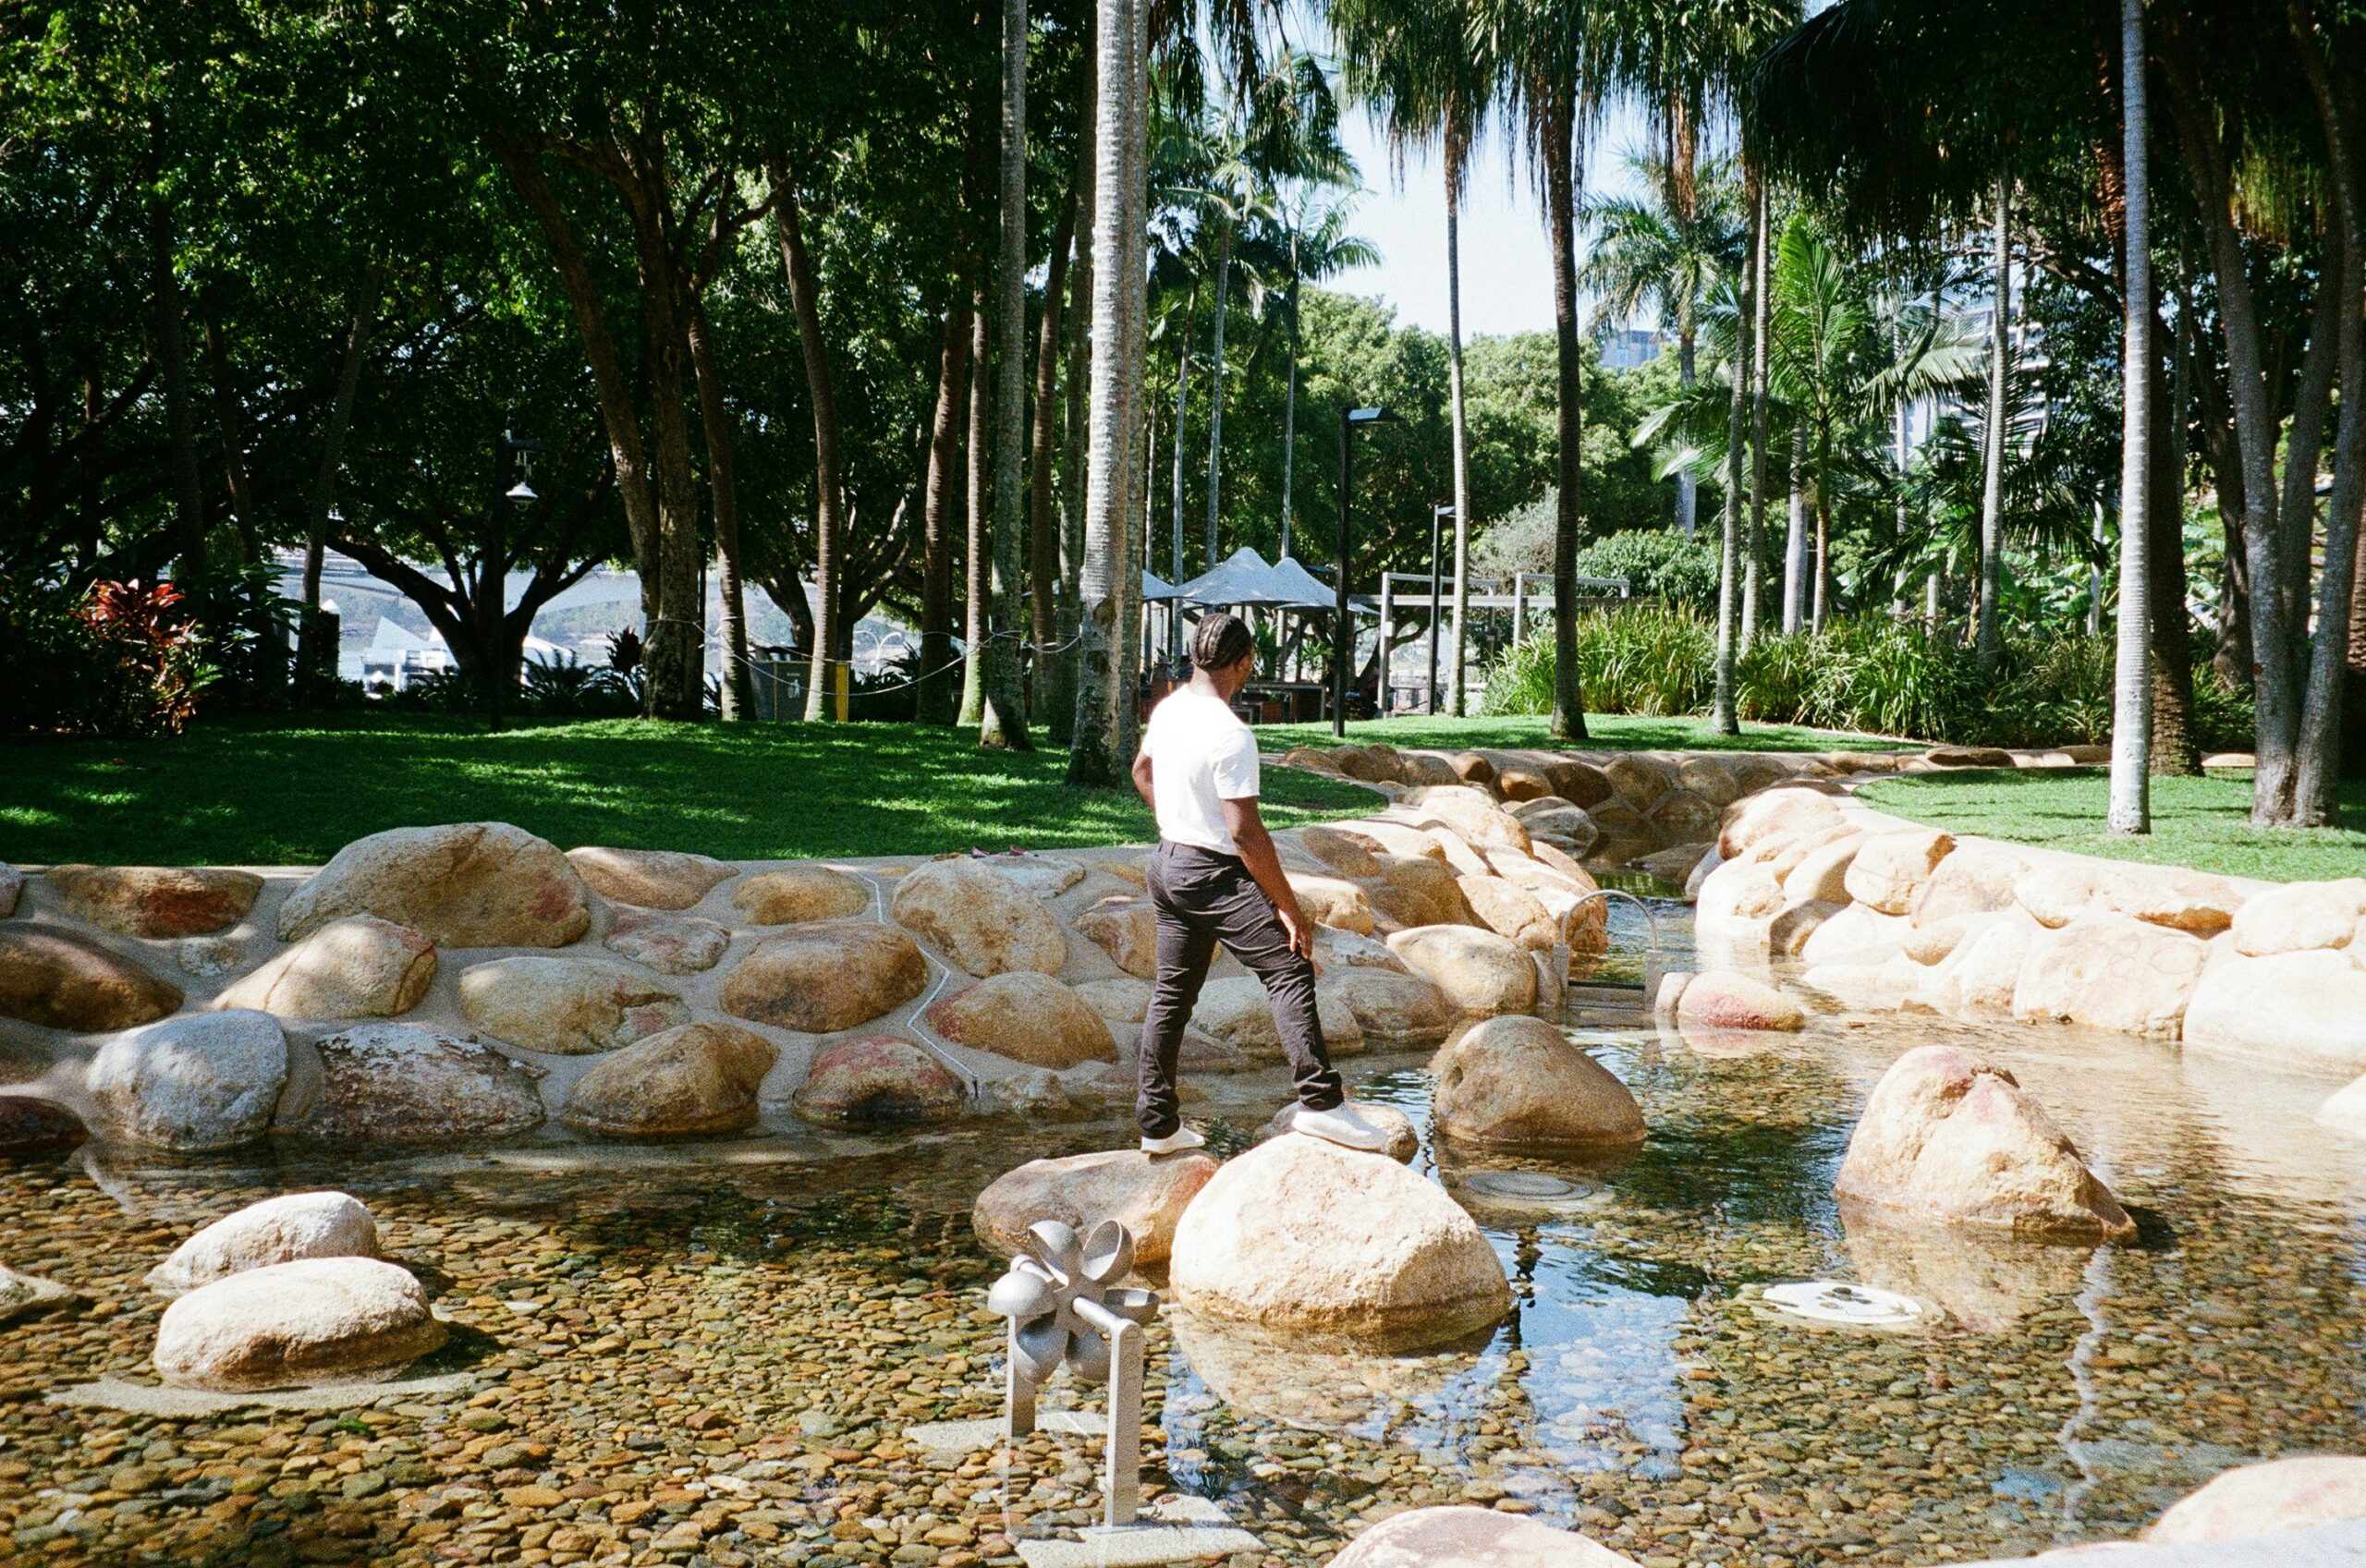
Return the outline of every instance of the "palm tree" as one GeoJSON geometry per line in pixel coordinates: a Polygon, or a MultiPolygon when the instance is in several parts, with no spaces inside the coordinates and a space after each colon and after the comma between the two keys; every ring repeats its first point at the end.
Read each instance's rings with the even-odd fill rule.
{"type": "Polygon", "coordinates": [[[1029,31],[1027,0],[1004,0],[1002,28],[1003,91],[1001,100],[999,249],[995,273],[994,450],[994,533],[985,646],[970,652],[983,666],[984,706],[980,733],[982,746],[1024,751],[1034,748],[1026,723],[1018,644],[1021,621],[1020,566],[1027,507],[1024,468],[1027,411],[1024,386],[1026,314],[1026,72],[1029,31]]]}
{"type": "Polygon", "coordinates": [[[2011,364],[2012,266],[2010,217],[2011,186],[2009,176],[2000,176],[1995,185],[1993,256],[1994,301],[1992,314],[1982,527],[1976,653],[1982,670],[1993,671],[2001,652],[2002,539],[2005,449],[2009,425],[2006,407],[2011,364]]]}
{"type": "MultiPolygon", "coordinates": [[[[2125,256],[2121,516],[2134,520],[2149,517],[2153,310],[2142,0],[2121,0],[2125,256]]],[[[2148,833],[2152,711],[2148,530],[2139,525],[2120,529],[2120,597],[2116,655],[2113,744],[2106,829],[2115,835],[2148,833]]]]}

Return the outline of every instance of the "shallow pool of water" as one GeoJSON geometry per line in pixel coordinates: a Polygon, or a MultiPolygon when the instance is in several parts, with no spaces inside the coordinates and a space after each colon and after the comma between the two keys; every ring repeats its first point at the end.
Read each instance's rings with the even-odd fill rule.
{"type": "MultiPolygon", "coordinates": [[[[1646,1563],[1933,1562],[2131,1535],[2173,1498],[2232,1463],[2287,1452],[2366,1449],[2366,1160],[2309,1116],[2333,1084],[2114,1038],[1891,1019],[1828,1020],[1758,1052],[1708,1056],[1655,1031],[1574,1033],[1636,1092],[1653,1131],[1640,1157],[1610,1172],[1509,1161],[1565,1183],[1479,1182],[1424,1149],[1419,1165],[1466,1199],[1516,1281],[1517,1311],[1482,1343],[1419,1358],[1301,1355],[1154,1330],[1148,1483],[1214,1499],[1281,1562],[1318,1561],[1373,1513],[1426,1502],[1482,1501],[1575,1526],[1646,1563]],[[1900,1050],[1941,1038],[1973,1043],[2014,1070],[2140,1220],[2134,1244],[2104,1249],[1988,1243],[1867,1228],[1837,1211],[1830,1183],[1867,1090],[1900,1050]],[[1822,1328],[1762,1309],[1765,1284],[1826,1277],[1896,1288],[1942,1310],[1905,1332],[1822,1328]]],[[[26,1559],[212,1562],[554,1561],[1012,1563],[1013,1541],[1087,1524],[1097,1501],[1089,1439],[1043,1435],[1014,1455],[933,1456],[904,1440],[909,1425],[996,1413],[1000,1326],[982,1299],[999,1265],[969,1233],[974,1193],[1023,1159],[1108,1146],[1126,1133],[1116,1115],[1048,1128],[1003,1124],[905,1142],[838,1138],[788,1125],[761,1139],[654,1151],[563,1142],[433,1155],[163,1164],[90,1151],[63,1166],[0,1168],[0,1258],[79,1289],[92,1306],[0,1328],[0,1541],[26,1559]],[[435,1287],[456,1338],[421,1373],[464,1375],[457,1392],[394,1393],[349,1409],[165,1417],[60,1404],[58,1390],[110,1375],[140,1379],[160,1306],[140,1277],[191,1227],[256,1197],[323,1185],[356,1192],[378,1212],[389,1251],[435,1287]]],[[[1201,1106],[1220,1150],[1242,1147],[1287,1092],[1277,1072],[1207,1081],[1201,1106]]],[[[1418,1058],[1350,1060],[1357,1093],[1426,1115],[1427,1079],[1418,1058]]],[[[1055,1386],[1049,1406],[1092,1397],[1055,1386]]]]}

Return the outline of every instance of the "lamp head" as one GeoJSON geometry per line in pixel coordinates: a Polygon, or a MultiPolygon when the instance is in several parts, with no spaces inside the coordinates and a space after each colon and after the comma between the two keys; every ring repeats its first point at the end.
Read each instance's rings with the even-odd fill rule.
{"type": "Polygon", "coordinates": [[[1402,422],[1402,417],[1384,406],[1349,408],[1344,417],[1349,425],[1361,425],[1386,422],[1402,422]]]}

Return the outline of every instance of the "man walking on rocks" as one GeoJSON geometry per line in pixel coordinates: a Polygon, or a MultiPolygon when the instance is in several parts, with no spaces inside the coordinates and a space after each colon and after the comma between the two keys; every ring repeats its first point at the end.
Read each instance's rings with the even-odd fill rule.
{"type": "Polygon", "coordinates": [[[1254,673],[1255,647],[1247,625],[1229,613],[1214,613],[1199,621],[1192,642],[1193,675],[1153,710],[1131,774],[1137,788],[1154,811],[1161,838],[1146,873],[1156,920],[1157,974],[1140,1046],[1137,1118],[1144,1152],[1162,1155],[1200,1147],[1205,1139],[1181,1123],[1176,1081],[1180,1041],[1219,942],[1265,986],[1299,1100],[1293,1128],[1356,1149],[1384,1150],[1388,1136],[1346,1104],[1340,1078],[1329,1062],[1317,1015],[1311,924],[1299,907],[1260,814],[1260,760],[1254,737],[1229,704],[1254,673]]]}

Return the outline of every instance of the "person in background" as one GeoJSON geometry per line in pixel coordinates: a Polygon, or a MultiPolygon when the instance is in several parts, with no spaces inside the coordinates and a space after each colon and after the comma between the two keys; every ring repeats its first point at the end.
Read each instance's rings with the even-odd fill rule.
{"type": "Polygon", "coordinates": [[[1193,675],[1153,710],[1131,772],[1135,785],[1156,817],[1160,842],[1148,865],[1147,881],[1155,914],[1157,972],[1140,1047],[1137,1116],[1144,1152],[1164,1155],[1201,1146],[1204,1137],[1181,1124],[1176,1079],[1181,1039],[1219,942],[1265,986],[1299,1101],[1292,1129],[1358,1149],[1384,1150],[1388,1136],[1346,1103],[1340,1078],[1330,1064],[1317,1015],[1311,924],[1300,910],[1259,811],[1260,760],[1254,737],[1230,704],[1253,674],[1256,649],[1246,623],[1227,613],[1214,613],[1199,621],[1192,638],[1193,675]]]}

